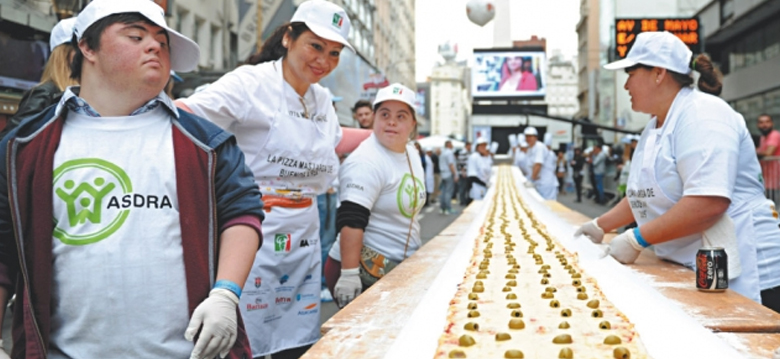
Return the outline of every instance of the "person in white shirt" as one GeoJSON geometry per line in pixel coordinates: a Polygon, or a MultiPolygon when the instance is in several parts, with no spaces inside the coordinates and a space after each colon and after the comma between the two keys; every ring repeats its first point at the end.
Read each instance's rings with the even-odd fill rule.
{"type": "Polygon", "coordinates": [[[326,191],[339,172],[339,153],[351,152],[342,141],[350,132],[371,134],[366,130],[341,128],[328,91],[317,83],[337,67],[343,50],[352,48],[348,41],[350,23],[347,13],[337,5],[323,0],[309,0],[300,4],[289,23],[282,25],[266,40],[260,53],[252,58],[253,65],[242,66],[228,73],[204,90],[180,102],[180,106],[208,119],[235,134],[238,142],[262,192],[267,213],[263,228],[263,237],[273,244],[263,246],[257,253],[251,274],[244,284],[245,292],[240,305],[250,339],[254,357],[298,358],[320,337],[320,317],[321,247],[316,196],[326,191]]]}
{"type": "Polygon", "coordinates": [[[761,168],[755,155],[753,141],[742,117],[717,95],[722,86],[712,63],[706,55],[698,55],[692,63],[692,53],[680,39],[668,32],[646,32],[637,36],[636,41],[625,59],[606,65],[605,69],[625,69],[629,76],[624,87],[630,93],[633,110],[653,115],[642,134],[632,160],[625,198],[606,214],[583,225],[575,234],[585,234],[595,242],[601,242],[604,233],[636,221],[639,226],[615,237],[607,246],[609,254],[622,263],[633,263],[643,248],[652,244],[657,256],[693,268],[697,251],[704,246],[720,246],[725,248],[729,259],[729,288],[780,312],[780,231],[775,224],[760,181],[761,168]],[[703,92],[692,89],[691,69],[700,72],[698,85],[703,92]]]}
{"type": "Polygon", "coordinates": [[[337,225],[340,235],[330,252],[325,271],[326,280],[338,305],[343,307],[352,301],[365,289],[378,280],[399,263],[411,255],[421,246],[419,221],[417,215],[424,204],[426,189],[422,165],[417,151],[409,142],[416,132],[417,121],[414,108],[415,92],[401,84],[393,84],[378,91],[374,104],[374,119],[373,134],[366,140],[347,158],[339,172],[341,204],[337,216],[337,225]]]}
{"type": "Polygon", "coordinates": [[[528,166],[528,158],[527,154],[528,150],[528,144],[525,139],[518,139],[518,149],[515,151],[514,156],[513,164],[520,169],[522,174],[528,178],[530,178],[531,172],[528,166]]]}
{"type": "Polygon", "coordinates": [[[445,142],[445,147],[439,157],[439,164],[441,180],[440,191],[441,189],[440,202],[441,213],[446,215],[454,213],[452,209],[452,199],[455,188],[459,178],[456,160],[453,151],[453,146],[450,140],[445,142]]]}
{"type": "Polygon", "coordinates": [[[483,199],[487,191],[492,171],[492,158],[489,153],[487,141],[483,138],[476,140],[476,151],[469,156],[467,168],[468,174],[468,179],[470,186],[469,193],[472,200],[479,200],[483,199]]]}
{"type": "Polygon", "coordinates": [[[542,142],[538,141],[538,133],[536,128],[528,126],[524,131],[524,134],[529,147],[527,154],[528,167],[530,172],[529,179],[532,183],[542,198],[549,200],[555,200],[557,197],[557,179],[555,175],[555,164],[554,157],[552,157],[551,152],[542,142]]]}

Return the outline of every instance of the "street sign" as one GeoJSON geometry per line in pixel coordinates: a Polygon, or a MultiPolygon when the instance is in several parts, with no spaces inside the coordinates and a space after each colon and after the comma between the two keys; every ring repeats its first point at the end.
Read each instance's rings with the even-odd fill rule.
{"type": "Polygon", "coordinates": [[[685,43],[695,55],[702,52],[702,43],[700,37],[700,26],[698,18],[623,18],[621,19],[615,19],[615,60],[625,58],[635,40],[637,35],[642,32],[659,31],[667,31],[673,33],[685,43]]]}

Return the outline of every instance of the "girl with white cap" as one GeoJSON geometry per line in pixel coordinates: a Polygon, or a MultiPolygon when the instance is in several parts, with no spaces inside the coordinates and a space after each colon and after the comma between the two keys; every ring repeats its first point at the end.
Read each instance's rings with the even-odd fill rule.
{"type": "Polygon", "coordinates": [[[234,133],[260,188],[267,213],[262,228],[266,244],[257,252],[253,268],[244,286],[241,307],[255,358],[271,354],[274,359],[298,357],[319,339],[321,263],[318,211],[315,196],[325,192],[338,174],[339,164],[336,148],[342,138],[342,132],[328,91],[316,83],[336,69],[343,48],[353,49],[347,40],[350,28],[349,17],[343,9],[329,1],[312,0],[301,3],[289,23],[277,28],[254,59],[255,65],[242,66],[228,73],[204,90],[180,101],[179,105],[234,133]]]}
{"type": "Polygon", "coordinates": [[[401,84],[393,84],[378,91],[374,104],[373,134],[366,140],[346,159],[339,172],[341,204],[337,214],[337,228],[340,235],[330,252],[325,271],[326,281],[338,305],[343,307],[403,260],[411,255],[421,246],[419,221],[416,215],[424,204],[426,196],[423,168],[419,157],[409,141],[416,133],[417,122],[414,108],[415,92],[401,84]]]}
{"type": "Polygon", "coordinates": [[[772,213],[764,198],[760,167],[754,152],[754,146],[743,117],[717,96],[722,88],[715,69],[706,55],[699,55],[692,61],[692,53],[680,39],[668,32],[646,32],[637,36],[635,43],[625,59],[606,65],[605,69],[624,69],[629,76],[624,87],[630,94],[633,109],[653,116],[641,135],[629,172],[626,197],[609,212],[583,225],[576,233],[588,236],[595,242],[601,242],[604,233],[637,221],[638,227],[618,235],[609,244],[609,253],[621,263],[633,263],[643,248],[652,245],[658,257],[693,267],[697,250],[705,246],[725,247],[729,260],[729,288],[780,312],[780,232],[772,219],[772,213]],[[700,72],[699,87],[703,92],[692,89],[691,69],[700,72]]]}
{"type": "Polygon", "coordinates": [[[38,113],[47,107],[58,102],[64,91],[68,86],[77,85],[77,81],[71,78],[70,63],[76,48],[70,45],[76,17],[60,20],[52,30],[50,36],[50,54],[43,71],[40,83],[25,93],[14,116],[9,119],[5,128],[0,133],[0,138],[14,128],[25,118],[38,113]]]}

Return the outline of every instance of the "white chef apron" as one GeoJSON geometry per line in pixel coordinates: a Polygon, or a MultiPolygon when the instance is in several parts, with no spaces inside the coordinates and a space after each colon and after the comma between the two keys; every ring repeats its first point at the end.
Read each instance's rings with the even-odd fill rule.
{"type": "MultiPolygon", "coordinates": [[[[681,197],[683,193],[669,194],[677,200],[671,200],[659,185],[656,178],[655,164],[662,147],[670,145],[679,114],[674,110],[685,102],[693,91],[681,91],[674,101],[661,128],[648,129],[644,131],[634,154],[627,184],[627,195],[634,218],[639,227],[659,217],[673,207],[681,197]]],[[[744,210],[740,209],[730,214],[734,222],[737,233],[739,254],[742,266],[742,273],[740,277],[729,281],[729,288],[751,299],[760,303],[760,294],[752,209],[746,205],[744,210]]],[[[701,232],[662,243],[653,246],[658,257],[670,260],[695,269],[695,254],[703,246],[701,232]]]]}
{"type": "Polygon", "coordinates": [[[482,200],[487,191],[487,188],[477,183],[472,183],[471,188],[469,194],[471,199],[476,200],[482,200]]]}
{"type": "Polygon", "coordinates": [[[334,146],[335,126],[324,119],[332,102],[325,96],[315,97],[316,109],[311,119],[290,116],[284,94],[284,82],[281,69],[268,75],[268,81],[276,81],[279,85],[280,105],[272,120],[267,140],[258,156],[266,159],[259,168],[254,168],[254,175],[263,194],[295,198],[304,197],[313,198],[313,205],[303,208],[272,207],[262,223],[263,245],[257,253],[240,302],[241,310],[255,358],[284,350],[314,343],[319,339],[321,274],[321,253],[319,235],[319,220],[315,196],[324,191],[337,175],[339,165],[334,146]],[[309,172],[307,177],[282,177],[283,171],[305,172],[313,169],[319,173],[309,172]]]}

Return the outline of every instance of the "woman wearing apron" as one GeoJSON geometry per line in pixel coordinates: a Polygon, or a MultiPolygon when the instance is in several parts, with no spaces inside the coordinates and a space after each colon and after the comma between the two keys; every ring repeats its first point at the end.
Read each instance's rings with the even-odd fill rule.
{"type": "Polygon", "coordinates": [[[711,237],[725,246],[728,255],[742,264],[729,267],[729,271],[739,275],[730,277],[729,288],[780,312],[780,231],[773,223],[770,209],[763,194],[763,185],[760,181],[761,170],[753,150],[754,146],[743,118],[718,97],[709,94],[720,94],[721,84],[708,57],[701,55],[691,62],[692,53],[681,40],[667,32],[647,32],[637,36],[635,44],[625,59],[606,65],[606,69],[625,69],[629,76],[624,87],[630,93],[633,110],[654,115],[642,133],[634,154],[627,183],[626,198],[602,216],[583,225],[574,235],[584,234],[597,243],[601,242],[605,231],[610,231],[636,221],[638,227],[618,235],[609,243],[609,253],[622,263],[633,263],[643,248],[653,244],[657,256],[693,268],[697,250],[703,246],[703,237],[715,229],[727,234],[711,237]],[[691,69],[700,72],[699,87],[703,92],[692,89],[691,69]]]}
{"type": "Polygon", "coordinates": [[[311,0],[300,4],[289,24],[281,25],[267,41],[255,60],[259,64],[252,66],[242,66],[227,74],[203,91],[181,101],[180,105],[234,133],[260,188],[267,213],[263,226],[265,242],[257,254],[240,303],[255,359],[270,354],[275,358],[297,358],[319,339],[321,263],[318,213],[315,196],[325,191],[338,174],[339,162],[335,149],[343,135],[328,91],[316,83],[338,66],[340,53],[346,47],[352,49],[347,40],[350,23],[344,10],[332,3],[320,0],[311,0]]]}
{"type": "Polygon", "coordinates": [[[475,200],[479,200],[483,199],[486,193],[492,170],[492,159],[487,148],[487,142],[484,138],[480,138],[476,142],[475,152],[469,156],[467,165],[468,179],[470,186],[469,194],[471,199],[475,200]]]}
{"type": "Polygon", "coordinates": [[[326,263],[325,274],[327,284],[339,306],[343,307],[399,263],[412,254],[421,246],[419,222],[416,215],[424,204],[426,192],[422,164],[417,152],[409,142],[415,132],[417,124],[414,110],[415,92],[401,84],[393,84],[378,91],[374,104],[373,134],[366,140],[346,159],[339,172],[340,194],[341,204],[337,213],[337,226],[340,236],[332,248],[326,263]]]}

